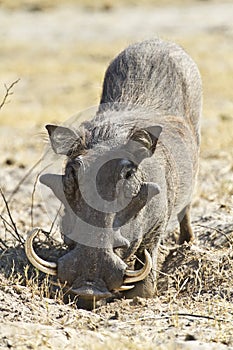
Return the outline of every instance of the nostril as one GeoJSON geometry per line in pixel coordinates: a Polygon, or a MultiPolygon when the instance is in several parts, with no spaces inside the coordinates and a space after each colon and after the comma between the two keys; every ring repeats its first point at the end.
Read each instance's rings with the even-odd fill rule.
{"type": "Polygon", "coordinates": [[[71,288],[71,292],[75,294],[81,298],[86,300],[95,298],[97,300],[104,299],[102,298],[107,298],[112,296],[112,293],[105,287],[103,285],[101,289],[100,286],[96,286],[94,282],[85,282],[85,284],[77,288],[71,288]]]}

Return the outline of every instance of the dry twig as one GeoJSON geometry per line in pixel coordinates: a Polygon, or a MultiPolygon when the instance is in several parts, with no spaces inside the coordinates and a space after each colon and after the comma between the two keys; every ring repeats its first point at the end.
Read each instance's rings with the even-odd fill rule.
{"type": "Polygon", "coordinates": [[[15,81],[11,83],[9,87],[5,84],[4,87],[5,85],[6,92],[1,103],[0,104],[0,111],[1,109],[4,105],[5,103],[6,105],[7,98],[11,95],[13,95],[13,92],[11,91],[14,86],[14,85],[18,83],[20,79],[19,79],[15,80],[15,81]]]}
{"type": "Polygon", "coordinates": [[[233,243],[232,239],[227,236],[228,235],[224,233],[223,230],[215,228],[216,227],[210,227],[212,226],[198,224],[199,227],[201,227],[215,231],[219,233],[225,237],[226,239],[230,244],[231,246],[233,243]]]}
{"type": "MultiPolygon", "coordinates": [[[[11,193],[8,199],[7,198],[8,205],[9,205],[13,197],[23,183],[31,174],[35,168],[39,165],[43,158],[40,158],[28,171],[24,176],[19,182],[11,193]]],[[[4,207],[1,213],[2,216],[5,210],[5,208],[4,207]]]]}
{"type": "Polygon", "coordinates": [[[61,203],[57,212],[52,223],[49,231],[49,235],[50,235],[53,229],[57,219],[60,214],[60,212],[62,208],[62,203],[61,203]]]}
{"type": "MultiPolygon", "coordinates": [[[[0,193],[2,197],[5,204],[8,215],[10,220],[10,225],[5,219],[4,222],[7,223],[12,228],[15,233],[15,236],[13,233],[14,238],[18,238],[16,239],[20,242],[19,243],[23,245],[24,243],[24,242],[17,229],[17,227],[15,223],[11,214],[11,212],[8,203],[4,194],[1,188],[0,189],[0,193]]],[[[2,215],[1,218],[3,218],[2,215]]]]}

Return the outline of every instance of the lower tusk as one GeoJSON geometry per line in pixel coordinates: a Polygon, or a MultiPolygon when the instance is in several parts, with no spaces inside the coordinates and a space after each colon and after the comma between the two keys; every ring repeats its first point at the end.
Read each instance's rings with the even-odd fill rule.
{"type": "Polygon", "coordinates": [[[143,267],[139,270],[126,270],[125,275],[127,276],[124,281],[124,283],[132,283],[143,280],[146,276],[147,277],[151,270],[152,266],[152,259],[148,251],[145,249],[144,253],[145,255],[145,263],[143,267]]]}
{"type": "Polygon", "coordinates": [[[49,262],[44,260],[37,255],[34,250],[33,245],[33,240],[36,235],[41,231],[39,228],[34,229],[28,233],[27,238],[25,244],[25,249],[26,255],[29,261],[37,268],[41,271],[51,275],[57,275],[57,264],[54,262],[49,262]]]}
{"type": "Polygon", "coordinates": [[[119,291],[124,291],[129,290],[135,287],[133,286],[135,285],[129,285],[127,286],[123,285],[118,289],[116,290],[119,291]]]}

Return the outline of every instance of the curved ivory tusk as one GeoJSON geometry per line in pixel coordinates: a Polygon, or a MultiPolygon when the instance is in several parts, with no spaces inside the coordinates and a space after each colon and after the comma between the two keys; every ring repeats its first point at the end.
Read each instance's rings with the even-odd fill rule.
{"type": "Polygon", "coordinates": [[[41,271],[51,275],[56,275],[57,273],[57,264],[54,262],[49,262],[44,260],[37,255],[34,250],[33,245],[33,240],[36,235],[40,232],[40,228],[36,228],[34,229],[28,233],[27,238],[25,244],[25,249],[26,255],[29,261],[37,268],[41,271]]]}
{"type": "Polygon", "coordinates": [[[127,276],[124,281],[124,283],[131,283],[143,280],[149,273],[152,267],[152,259],[148,251],[145,249],[144,253],[145,255],[145,263],[143,267],[139,270],[128,270],[128,268],[125,272],[126,277],[127,276]]]}
{"type": "Polygon", "coordinates": [[[134,288],[134,285],[127,285],[129,286],[122,285],[119,289],[115,290],[118,292],[119,291],[124,291],[134,288]]]}

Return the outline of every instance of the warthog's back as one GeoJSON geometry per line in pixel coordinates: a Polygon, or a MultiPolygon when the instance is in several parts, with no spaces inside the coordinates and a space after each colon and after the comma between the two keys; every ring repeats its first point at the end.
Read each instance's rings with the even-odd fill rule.
{"type": "Polygon", "coordinates": [[[130,104],[137,106],[143,106],[148,109],[152,108],[160,114],[169,115],[176,115],[185,118],[193,130],[196,137],[197,143],[199,143],[199,122],[201,107],[201,82],[198,68],[191,58],[186,54],[182,48],[175,44],[156,39],[146,41],[130,46],[116,57],[112,62],[106,72],[101,100],[101,104],[116,102],[130,104]]]}
{"type": "Polygon", "coordinates": [[[126,135],[133,124],[140,128],[158,124],[162,126],[163,130],[154,157],[144,161],[143,167],[153,180],[161,185],[165,179],[167,189],[161,192],[166,193],[166,198],[159,201],[163,203],[167,200],[170,221],[176,220],[179,212],[189,204],[191,200],[195,183],[198,166],[198,158],[200,138],[199,124],[202,104],[202,91],[200,74],[196,65],[189,55],[178,45],[158,39],[154,39],[131,45],[118,55],[111,63],[106,72],[103,86],[103,90],[99,110],[99,122],[106,123],[106,114],[110,117],[113,124],[117,121],[121,130],[118,134],[122,143],[122,135],[126,135]],[[111,116],[108,112],[110,106],[119,106],[111,116]],[[153,172],[150,167],[151,161],[153,162],[153,172]],[[133,112],[127,115],[126,110],[133,112]],[[103,110],[108,113],[102,114],[103,110]]]}

